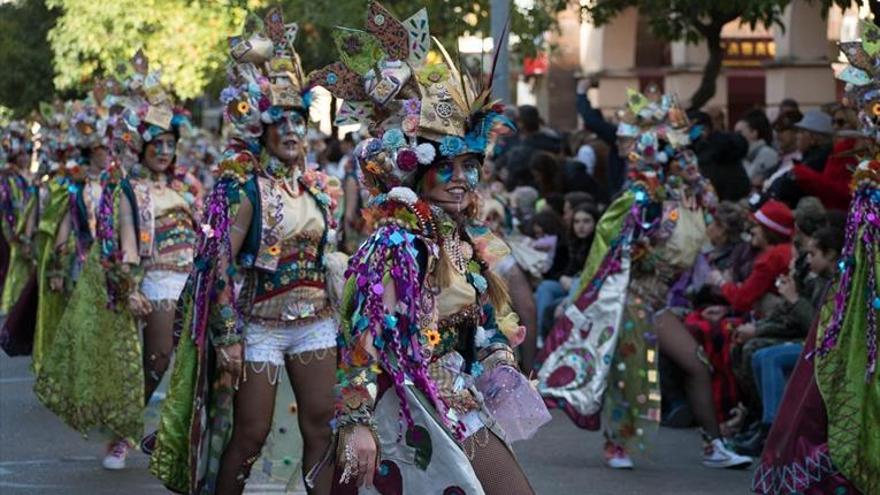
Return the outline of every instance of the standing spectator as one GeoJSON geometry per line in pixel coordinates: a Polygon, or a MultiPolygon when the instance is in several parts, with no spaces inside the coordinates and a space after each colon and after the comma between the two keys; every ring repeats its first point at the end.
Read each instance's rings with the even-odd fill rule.
{"type": "Polygon", "coordinates": [[[689,116],[694,125],[693,133],[694,139],[692,146],[698,158],[698,162],[701,174],[711,182],[720,200],[727,201],[738,201],[748,195],[751,187],[748,176],[743,166],[742,161],[748,150],[748,144],[744,137],[736,133],[723,132],[714,129],[710,116],[703,112],[694,112],[689,116]]]}
{"type": "Polygon", "coordinates": [[[625,163],[620,154],[620,149],[618,145],[617,126],[607,121],[599,110],[592,107],[586,94],[591,82],[585,79],[578,82],[576,99],[578,112],[584,123],[585,128],[593,132],[604,142],[608,145],[610,149],[608,154],[607,169],[609,196],[614,196],[624,183],[625,173],[625,163]]]}
{"type": "Polygon", "coordinates": [[[542,120],[536,107],[529,105],[524,105],[517,108],[517,134],[505,140],[503,146],[506,150],[497,160],[498,165],[506,175],[505,185],[508,190],[525,185],[536,186],[529,167],[531,160],[536,153],[542,151],[558,156],[562,150],[562,140],[554,133],[542,128],[542,120]]]}
{"type": "Polygon", "coordinates": [[[778,165],[779,161],[779,153],[769,144],[773,142],[772,128],[765,113],[759,109],[754,109],[746,114],[743,118],[736,123],[735,131],[744,137],[750,145],[746,156],[743,160],[743,165],[753,187],[760,187],[767,178],[771,175],[778,165]]]}

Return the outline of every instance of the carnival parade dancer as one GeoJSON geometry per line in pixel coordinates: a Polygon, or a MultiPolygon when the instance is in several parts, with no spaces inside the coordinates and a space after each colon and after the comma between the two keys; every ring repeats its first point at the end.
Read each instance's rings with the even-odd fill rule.
{"type": "Polygon", "coordinates": [[[880,289],[877,285],[877,256],[880,249],[880,120],[880,104],[876,96],[880,83],[880,48],[875,41],[880,35],[880,27],[870,22],[861,22],[862,41],[841,42],[840,47],[849,64],[836,76],[846,83],[845,102],[858,110],[863,133],[873,144],[853,175],[853,196],[847,221],[845,244],[839,264],[840,272],[806,341],[801,355],[789,380],[775,421],[770,431],[760,463],[754,474],[752,489],[758,493],[776,495],[795,493],[812,494],[871,494],[880,492],[880,441],[875,428],[880,422],[880,379],[877,372],[877,313],[880,309],[880,289]]]}
{"type": "Polygon", "coordinates": [[[33,208],[34,203],[28,201],[35,192],[27,177],[28,167],[30,163],[32,146],[26,124],[22,121],[14,121],[0,130],[0,199],[2,235],[2,256],[0,268],[2,275],[2,303],[0,303],[0,317],[4,317],[16,302],[21,294],[29,276],[33,265],[31,239],[27,231],[28,207],[33,208]]]}
{"type": "MultiPolygon", "coordinates": [[[[506,245],[475,220],[478,205],[475,200],[482,160],[493,126],[510,124],[490,101],[490,88],[477,92],[466,75],[461,74],[440,45],[445,60],[435,64],[425,63],[430,45],[426,10],[400,22],[378,3],[370,3],[366,31],[340,29],[333,34],[343,60],[315,72],[309,77],[345,101],[339,120],[365,123],[376,137],[360,143],[354,154],[372,197],[365,215],[375,230],[351,259],[341,308],[340,359],[336,423],[337,492],[408,493],[530,494],[534,492],[505,440],[499,413],[512,425],[522,426],[529,412],[547,414],[537,395],[516,368],[512,346],[522,341],[524,330],[508,312],[505,284],[491,273],[491,265],[507,252],[506,245]],[[515,410],[509,402],[490,413],[490,401],[521,396],[535,411],[515,410]]],[[[534,423],[528,431],[510,431],[521,438],[534,432],[534,423]]]]}
{"type": "MultiPolygon", "coordinates": [[[[91,100],[67,103],[65,110],[66,134],[70,149],[64,165],[45,183],[45,198],[39,212],[35,237],[37,263],[36,272],[37,294],[32,365],[35,375],[39,374],[44,358],[53,344],[56,327],[84,263],[95,234],[97,208],[101,192],[99,175],[106,165],[107,149],[107,115],[91,100]]],[[[100,88],[95,94],[103,94],[100,88]]]]}
{"type": "Polygon", "coordinates": [[[710,374],[699,346],[689,334],[662,323],[669,285],[681,271],[690,268],[705,240],[705,215],[717,202],[711,185],[699,174],[695,155],[686,147],[689,142],[688,120],[673,98],[655,93],[646,96],[630,90],[627,115],[618,128],[619,147],[628,151],[629,187],[607,210],[596,227],[597,233],[582,276],[582,289],[550,334],[537,360],[541,365],[538,376],[540,390],[548,406],[563,409],[579,427],[594,430],[604,427],[606,461],[611,468],[633,468],[629,452],[647,449],[649,435],[660,419],[660,393],[657,370],[657,347],[689,375],[687,394],[704,432],[704,465],[711,467],[735,467],[749,464],[752,460],[729,451],[721,438],[712,400],[710,374]]]}
{"type": "MultiPolygon", "coordinates": [[[[292,384],[303,441],[303,471],[308,473],[330,446],[336,364],[336,324],[328,295],[326,262],[334,233],[333,215],[340,186],[321,173],[305,169],[304,141],[311,95],[293,45],[297,30],[296,24],[284,24],[278,7],[269,11],[264,22],[250,15],[243,36],[230,39],[229,85],[222,93],[226,118],[233,129],[214,189],[207,201],[194,272],[180,305],[181,327],[170,389],[164,404],[150,469],[170,490],[195,494],[240,494],[273,425],[274,404],[280,373],[285,370],[292,384]]],[[[330,493],[330,470],[319,477],[305,480],[309,493],[330,493]]]]}
{"type": "Polygon", "coordinates": [[[157,73],[150,73],[146,57],[139,51],[132,60],[132,73],[127,83],[128,94],[111,98],[115,113],[110,130],[113,162],[105,172],[96,223],[98,241],[90,251],[68,305],[60,319],[52,345],[47,351],[34,389],[39,399],[73,428],[84,433],[100,425],[115,434],[102,465],[108,469],[123,469],[130,441],[143,435],[143,410],[168,365],[173,346],[172,328],[175,303],[192,268],[198,200],[186,177],[176,174],[173,165],[178,135],[189,125],[186,115],[172,108],[170,97],[162,88],[157,73]],[[143,353],[138,333],[138,319],[144,322],[143,353]]]}

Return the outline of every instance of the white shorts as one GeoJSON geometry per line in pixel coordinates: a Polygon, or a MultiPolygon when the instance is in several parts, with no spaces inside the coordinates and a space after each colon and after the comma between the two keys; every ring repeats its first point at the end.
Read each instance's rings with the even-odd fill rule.
{"type": "Polygon", "coordinates": [[[273,327],[257,324],[252,322],[247,324],[244,331],[245,349],[245,362],[263,363],[267,362],[277,366],[283,366],[285,356],[291,356],[307,352],[336,347],[337,327],[336,321],[331,317],[306,324],[287,327],[273,327]]]}
{"type": "Polygon", "coordinates": [[[150,302],[169,301],[177,301],[182,293],[188,278],[188,274],[164,270],[154,270],[146,273],[141,284],[141,292],[150,302]]]}

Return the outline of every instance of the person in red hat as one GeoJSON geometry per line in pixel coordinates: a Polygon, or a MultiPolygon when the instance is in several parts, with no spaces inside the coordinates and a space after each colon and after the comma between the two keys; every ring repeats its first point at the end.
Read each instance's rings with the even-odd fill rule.
{"type": "Polygon", "coordinates": [[[741,283],[730,282],[721,272],[713,272],[710,276],[710,283],[717,286],[721,295],[727,300],[734,311],[741,313],[747,313],[753,311],[760,313],[762,308],[755,306],[767,295],[775,292],[775,280],[781,275],[787,272],[792,256],[792,239],[794,232],[794,214],[788,206],[777,200],[769,200],[751,217],[754,223],[751,229],[751,245],[757,252],[753,268],[746,280],[741,283]]]}

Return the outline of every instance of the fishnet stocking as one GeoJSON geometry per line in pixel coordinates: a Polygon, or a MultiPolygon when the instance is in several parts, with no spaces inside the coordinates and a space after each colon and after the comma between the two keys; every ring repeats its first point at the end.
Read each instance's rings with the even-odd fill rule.
{"type": "MultiPolygon", "coordinates": [[[[337,364],[335,348],[305,352],[286,358],[286,366],[298,407],[298,423],[303,440],[302,472],[307,474],[323,457],[331,442],[331,433],[330,422],[334,413],[335,402],[334,387],[336,383],[336,372],[337,364]]],[[[315,481],[313,489],[307,489],[310,494],[326,495],[330,493],[334,469],[332,464],[323,468],[315,481]]]]}
{"type": "Polygon", "coordinates": [[[173,347],[173,332],[174,310],[155,309],[146,317],[146,324],[143,331],[143,360],[145,391],[144,396],[145,402],[149,403],[150,399],[160,382],[170,363],[173,347]]]}
{"type": "Polygon", "coordinates": [[[714,409],[711,376],[704,356],[701,360],[702,349],[675,315],[667,311],[663,313],[656,319],[655,324],[660,352],[673,361],[685,373],[685,389],[688,401],[699,424],[706,433],[713,438],[720,436],[720,432],[714,409]]]}
{"type": "Polygon", "coordinates": [[[464,450],[468,455],[473,454],[471,461],[474,471],[484,490],[487,495],[533,495],[534,491],[530,485],[524,473],[508,447],[493,433],[484,428],[472,435],[464,441],[464,450]]]}
{"type": "Polygon", "coordinates": [[[249,366],[247,379],[242,381],[234,399],[233,424],[232,436],[221,458],[215,495],[240,495],[243,491],[252,466],[259,456],[266,439],[271,430],[276,393],[276,384],[270,378],[277,375],[277,368],[269,363],[264,366],[256,366],[262,372],[256,372],[249,366]]]}

